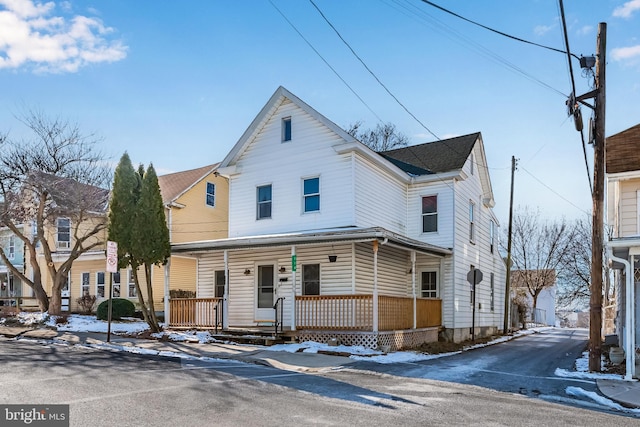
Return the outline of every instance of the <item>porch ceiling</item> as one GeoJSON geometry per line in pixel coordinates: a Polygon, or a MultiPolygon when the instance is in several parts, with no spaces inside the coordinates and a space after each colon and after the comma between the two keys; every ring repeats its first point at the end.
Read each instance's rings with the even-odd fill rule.
{"type": "Polygon", "coordinates": [[[401,248],[442,257],[453,254],[450,249],[432,245],[397,234],[380,227],[366,228],[349,227],[345,228],[315,230],[269,235],[251,236],[174,244],[171,247],[173,253],[195,253],[216,250],[229,250],[298,245],[307,245],[327,243],[379,241],[387,242],[401,248]]]}

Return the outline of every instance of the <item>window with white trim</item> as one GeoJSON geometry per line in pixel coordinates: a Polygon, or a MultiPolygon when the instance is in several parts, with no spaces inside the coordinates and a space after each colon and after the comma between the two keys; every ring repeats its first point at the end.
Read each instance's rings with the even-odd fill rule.
{"type": "Polygon", "coordinates": [[[96,275],[96,296],[99,298],[104,298],[105,296],[105,272],[97,272],[96,275]]]}
{"type": "Polygon", "coordinates": [[[303,208],[305,213],[310,212],[316,212],[320,210],[320,199],[319,177],[303,179],[303,208]]]}
{"type": "Polygon", "coordinates": [[[206,182],[206,205],[208,206],[215,207],[215,184],[210,182],[206,182]]]}
{"type": "Polygon", "coordinates": [[[320,295],[320,264],[302,264],[302,289],[303,295],[320,295]]]}
{"type": "Polygon", "coordinates": [[[226,279],[225,270],[216,270],[214,280],[215,280],[214,289],[214,297],[219,298],[224,298],[226,279]]]}
{"type": "Polygon", "coordinates": [[[422,197],[422,233],[431,232],[438,232],[438,220],[437,199],[437,195],[431,195],[422,197]]]}
{"type": "Polygon", "coordinates": [[[267,218],[271,218],[272,212],[272,187],[271,184],[257,187],[257,218],[258,220],[267,218]]]}
{"type": "Polygon", "coordinates": [[[470,200],[469,207],[469,239],[471,243],[475,243],[475,203],[471,201],[470,200]]]}
{"type": "Polygon", "coordinates": [[[70,218],[57,218],[57,248],[70,248],[70,218]]]}
{"type": "Polygon", "coordinates": [[[15,258],[15,236],[11,235],[13,236],[9,236],[8,240],[7,257],[10,260],[15,258]]]}
{"type": "Polygon", "coordinates": [[[133,298],[138,296],[137,289],[135,285],[135,280],[134,276],[133,271],[134,270],[130,269],[128,271],[128,296],[129,298],[133,298]]]}
{"type": "Polygon", "coordinates": [[[90,294],[90,273],[88,272],[83,272],[81,275],[81,296],[86,296],[90,294]]]}
{"type": "Polygon", "coordinates": [[[492,220],[490,220],[490,228],[489,232],[490,236],[490,251],[493,255],[495,248],[495,222],[492,220]]]}
{"type": "Polygon", "coordinates": [[[421,292],[421,298],[437,298],[438,294],[437,277],[437,271],[422,271],[420,280],[421,292]]]}
{"type": "Polygon", "coordinates": [[[291,117],[286,117],[282,119],[282,142],[286,142],[291,141],[292,137],[292,126],[291,117]]]}

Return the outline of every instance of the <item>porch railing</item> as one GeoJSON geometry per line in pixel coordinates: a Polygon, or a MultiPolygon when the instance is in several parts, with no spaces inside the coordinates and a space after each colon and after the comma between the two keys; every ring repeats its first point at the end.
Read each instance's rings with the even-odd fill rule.
{"type": "MultiPolygon", "coordinates": [[[[296,296],[296,326],[300,329],[360,330],[373,331],[373,295],[323,295],[321,296],[296,296]]],[[[380,331],[413,329],[413,297],[378,296],[378,323],[380,331]]],[[[416,303],[416,327],[421,328],[441,326],[442,304],[440,299],[429,299],[417,298],[416,303]]]]}
{"type": "Polygon", "coordinates": [[[177,299],[170,299],[169,307],[170,311],[169,321],[169,326],[177,328],[185,327],[204,328],[217,328],[222,322],[222,308],[221,304],[222,298],[181,298],[177,299]]]}

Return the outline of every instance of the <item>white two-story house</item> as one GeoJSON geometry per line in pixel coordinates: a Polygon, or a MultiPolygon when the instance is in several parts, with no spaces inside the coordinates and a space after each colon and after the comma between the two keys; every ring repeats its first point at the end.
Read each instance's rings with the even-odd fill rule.
{"type": "Polygon", "coordinates": [[[636,296],[640,294],[640,131],[640,124],[606,138],[606,207],[606,218],[611,234],[606,246],[609,257],[615,270],[615,286],[617,286],[617,314],[616,329],[620,344],[624,348],[626,357],[626,379],[637,377],[636,358],[637,344],[640,340],[640,306],[636,296]]]}
{"type": "Polygon", "coordinates": [[[251,326],[274,323],[297,333],[300,339],[322,340],[335,337],[346,344],[359,344],[373,347],[404,348],[437,339],[440,331],[450,340],[461,341],[470,337],[474,326],[475,337],[502,330],[505,284],[505,265],[498,251],[498,224],[492,210],[494,200],[480,133],[378,153],[373,151],[284,88],[279,87],[217,169],[229,182],[229,238],[172,245],[173,252],[198,257],[197,297],[219,299],[225,326],[251,326]],[[484,279],[473,288],[466,278],[473,269],[480,270],[484,279]]]}

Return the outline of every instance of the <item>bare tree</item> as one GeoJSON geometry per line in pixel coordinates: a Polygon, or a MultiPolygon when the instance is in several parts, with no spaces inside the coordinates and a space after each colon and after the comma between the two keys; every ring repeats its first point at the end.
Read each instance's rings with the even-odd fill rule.
{"type": "Polygon", "coordinates": [[[406,135],[396,130],[396,126],[392,123],[378,124],[375,129],[361,129],[362,121],[356,121],[347,128],[346,132],[363,143],[376,152],[381,152],[390,150],[396,148],[404,147],[408,145],[410,140],[406,135]]]}
{"type": "Polygon", "coordinates": [[[557,221],[541,221],[539,211],[533,212],[527,208],[520,209],[514,214],[513,221],[512,248],[512,269],[516,271],[512,275],[512,286],[524,288],[532,299],[534,310],[537,306],[537,301],[541,292],[555,284],[558,271],[563,267],[566,253],[572,242],[572,232],[564,219],[557,221]]]}
{"type": "Polygon", "coordinates": [[[76,124],[57,118],[50,118],[37,110],[29,110],[18,119],[31,130],[34,136],[31,140],[15,140],[6,135],[0,135],[0,227],[7,227],[24,245],[28,264],[31,269],[30,274],[15,267],[0,249],[0,258],[12,273],[33,289],[41,310],[58,315],[61,309],[61,290],[66,284],[73,262],[83,254],[104,244],[106,207],[109,192],[103,188],[109,181],[109,170],[95,146],[100,141],[93,135],[83,135],[76,124]],[[64,237],[68,237],[66,248],[58,243],[62,224],[64,237]],[[46,293],[44,282],[48,276],[51,281],[51,296],[46,293]]]}

